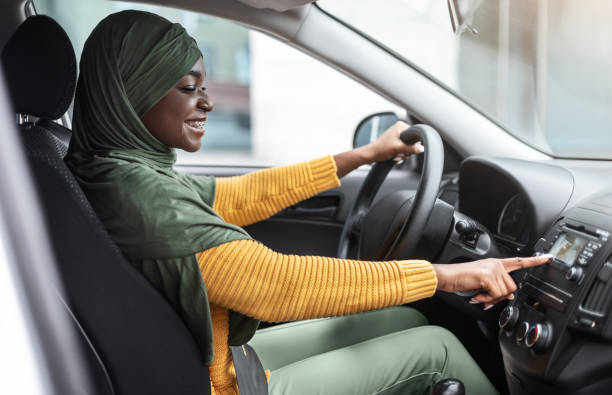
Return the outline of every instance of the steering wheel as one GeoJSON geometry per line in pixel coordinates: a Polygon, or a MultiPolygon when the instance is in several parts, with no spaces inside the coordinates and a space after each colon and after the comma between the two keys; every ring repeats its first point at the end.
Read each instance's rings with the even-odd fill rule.
{"type": "Polygon", "coordinates": [[[374,164],[364,181],[342,230],[338,248],[338,257],[358,259],[362,258],[362,246],[370,241],[369,232],[376,232],[375,253],[368,253],[367,259],[376,260],[404,259],[412,256],[421,238],[421,233],[428,221],[436,200],[442,176],[444,160],[444,152],[441,138],[432,127],[422,124],[417,124],[402,132],[399,138],[408,145],[421,141],[425,148],[424,157],[424,164],[415,195],[411,197],[404,191],[382,199],[371,209],[372,203],[380,187],[395,163],[392,159],[374,164]],[[393,210],[394,205],[396,209],[391,216],[378,215],[384,211],[393,210]],[[382,242],[379,235],[384,235],[382,242]]]}

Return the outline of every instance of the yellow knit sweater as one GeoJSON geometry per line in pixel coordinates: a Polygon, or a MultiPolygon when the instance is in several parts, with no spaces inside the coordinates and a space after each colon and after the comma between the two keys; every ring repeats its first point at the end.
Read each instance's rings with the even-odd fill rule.
{"type": "MultiPolygon", "coordinates": [[[[402,304],[432,296],[438,283],[430,262],[416,260],[406,261],[371,262],[311,256],[286,255],[274,252],[256,241],[241,240],[223,244],[199,253],[197,257],[207,289],[213,326],[214,362],[209,367],[213,395],[238,394],[236,375],[228,343],[229,319],[228,308],[258,319],[269,321],[282,321],[342,315],[402,304]]],[[[213,207],[227,222],[242,226],[265,219],[282,209],[339,184],[334,160],[331,155],[300,164],[255,172],[242,176],[217,179],[215,199],[213,207]]]]}

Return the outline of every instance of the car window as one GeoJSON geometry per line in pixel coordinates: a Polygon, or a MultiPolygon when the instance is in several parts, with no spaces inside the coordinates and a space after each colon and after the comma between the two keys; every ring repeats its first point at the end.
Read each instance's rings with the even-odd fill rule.
{"type": "Polygon", "coordinates": [[[36,0],[37,13],[50,15],[63,26],[72,40],[78,59],[87,37],[96,24],[108,14],[126,9],[138,9],[156,13],[172,21],[181,23],[198,42],[203,53],[207,72],[207,87],[214,104],[214,111],[209,115],[202,150],[194,154],[178,152],[178,164],[276,165],[290,163],[347,150],[352,146],[354,129],[362,118],[377,111],[401,111],[397,106],[335,70],[271,37],[225,20],[192,12],[162,7],[123,2],[68,0],[36,0]]]}
{"type": "Polygon", "coordinates": [[[606,0],[576,1],[543,1],[519,0],[479,1],[471,25],[479,34],[464,33],[459,36],[453,34],[446,0],[320,0],[316,3],[325,11],[366,34],[390,49],[427,75],[459,96],[522,141],[544,152],[561,157],[612,159],[612,110],[612,26],[609,22],[612,17],[612,3],[606,0]]]}

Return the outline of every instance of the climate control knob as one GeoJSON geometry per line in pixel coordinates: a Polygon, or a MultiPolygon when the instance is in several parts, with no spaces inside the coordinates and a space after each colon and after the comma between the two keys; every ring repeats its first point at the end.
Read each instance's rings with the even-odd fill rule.
{"type": "Polygon", "coordinates": [[[525,343],[528,347],[533,349],[536,354],[540,354],[546,351],[550,344],[552,336],[552,332],[551,328],[549,324],[539,324],[539,323],[530,327],[526,335],[525,339],[525,343]]]}
{"type": "Polygon", "coordinates": [[[519,310],[516,306],[507,305],[502,311],[500,315],[498,320],[499,326],[505,330],[506,332],[510,332],[515,326],[518,320],[519,316],[519,310]]]}
{"type": "Polygon", "coordinates": [[[524,321],[518,326],[516,333],[516,342],[520,342],[524,340],[530,328],[530,324],[528,322],[524,321]]]}
{"type": "Polygon", "coordinates": [[[583,269],[581,267],[573,266],[567,271],[565,276],[567,280],[571,281],[578,282],[581,280],[584,275],[583,269]]]}

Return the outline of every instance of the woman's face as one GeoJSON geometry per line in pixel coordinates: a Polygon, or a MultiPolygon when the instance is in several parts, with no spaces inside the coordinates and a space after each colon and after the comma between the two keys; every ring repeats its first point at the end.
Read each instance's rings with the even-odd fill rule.
{"type": "Polygon", "coordinates": [[[171,148],[179,148],[189,152],[194,152],[199,150],[202,144],[201,140],[204,135],[204,123],[207,118],[207,113],[213,110],[213,105],[204,88],[205,67],[201,56],[190,71],[160,100],[142,116],[142,122],[152,135],[171,148]]]}

